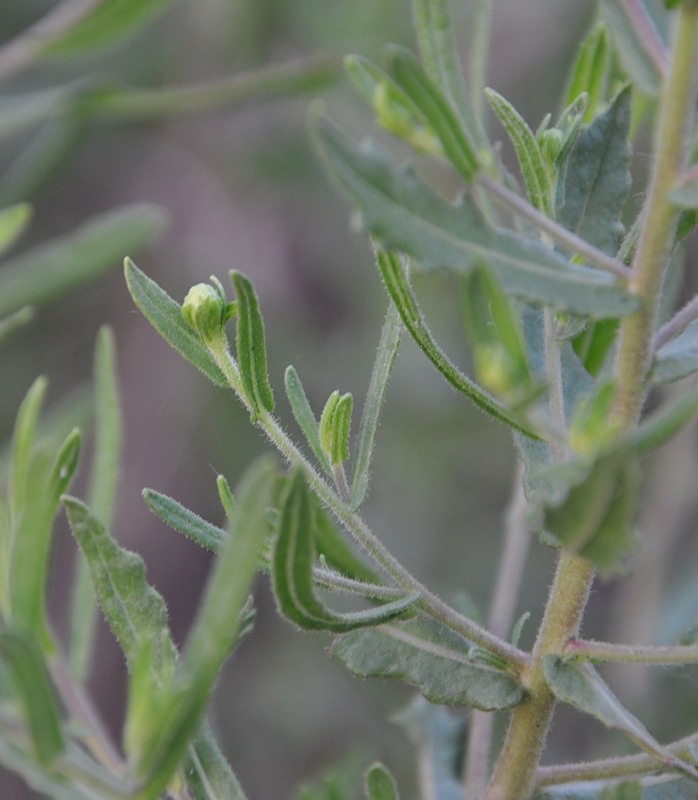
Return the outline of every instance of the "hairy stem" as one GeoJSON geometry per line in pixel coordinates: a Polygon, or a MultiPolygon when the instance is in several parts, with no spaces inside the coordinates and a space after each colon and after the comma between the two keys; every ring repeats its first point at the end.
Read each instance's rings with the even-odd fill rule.
{"type": "Polygon", "coordinates": [[[590,661],[594,663],[631,663],[653,665],[673,666],[698,663],[698,645],[654,646],[646,646],[624,645],[581,639],[572,639],[566,645],[564,653],[577,659],[590,661]]]}

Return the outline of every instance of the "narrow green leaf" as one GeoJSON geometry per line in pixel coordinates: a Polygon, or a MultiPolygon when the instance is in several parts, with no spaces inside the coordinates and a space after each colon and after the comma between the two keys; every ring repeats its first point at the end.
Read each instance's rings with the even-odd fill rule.
{"type": "Polygon", "coordinates": [[[22,308],[6,317],[0,321],[0,344],[5,339],[9,337],[17,330],[32,320],[36,314],[32,307],[27,306],[22,308]]]}
{"type": "Polygon", "coordinates": [[[288,366],[285,373],[285,387],[288,400],[295,418],[313,452],[326,473],[332,478],[333,472],[320,440],[319,426],[306,395],[297,372],[293,366],[288,366]]]}
{"type": "Polygon", "coordinates": [[[593,562],[606,574],[616,571],[622,567],[622,560],[632,548],[635,542],[633,527],[639,483],[638,467],[634,458],[622,447],[599,457],[583,474],[582,480],[574,480],[563,494],[563,499],[552,502],[544,512],[543,525],[544,531],[565,548],[578,552],[593,562]]]}
{"type": "Polygon", "coordinates": [[[184,767],[183,772],[188,790],[193,800],[246,800],[246,796],[232,770],[222,754],[208,724],[204,722],[199,733],[188,749],[188,764],[184,767]]]}
{"type": "Polygon", "coordinates": [[[379,762],[375,762],[367,771],[365,780],[366,786],[366,793],[368,800],[399,800],[399,795],[395,781],[391,773],[379,762]]]}
{"type": "Polygon", "coordinates": [[[589,123],[604,100],[609,78],[609,69],[611,64],[608,37],[605,26],[598,23],[587,35],[583,40],[578,50],[575,61],[570,72],[565,98],[564,106],[570,106],[583,94],[588,95],[588,102],[583,122],[589,123]]]}
{"type": "Polygon", "coordinates": [[[229,484],[227,480],[222,474],[217,477],[217,486],[220,500],[227,518],[229,524],[232,524],[237,508],[237,503],[229,484]]]}
{"type": "Polygon", "coordinates": [[[566,663],[555,655],[544,656],[543,665],[546,681],[557,698],[602,722],[608,728],[619,731],[636,743],[639,747],[657,758],[659,763],[671,769],[675,769],[698,781],[698,770],[663,748],[650,734],[641,722],[628,711],[601,678],[597,671],[589,664],[580,664],[566,663]]]}
{"type": "Polygon", "coordinates": [[[484,143],[484,137],[474,109],[471,104],[463,78],[454,26],[451,17],[449,0],[417,0],[413,3],[414,19],[420,54],[430,77],[443,90],[459,112],[466,126],[470,137],[480,148],[484,143]]]}
{"type": "Polygon", "coordinates": [[[27,500],[27,483],[33,446],[35,442],[38,418],[43,404],[48,384],[47,378],[41,376],[34,381],[22,402],[18,411],[13,432],[10,483],[10,515],[14,520],[24,507],[27,500]]]}
{"type": "Polygon", "coordinates": [[[631,438],[629,444],[638,454],[647,454],[663,444],[682,430],[684,426],[693,420],[698,412],[698,384],[694,384],[684,392],[675,400],[666,403],[642,421],[640,425],[631,438]]]}
{"type": "Polygon", "coordinates": [[[137,30],[163,11],[170,0],[103,0],[72,26],[44,43],[40,51],[43,56],[68,56],[79,55],[89,51],[107,46],[137,30]]]}
{"type": "Polygon", "coordinates": [[[661,77],[658,61],[666,58],[663,44],[652,19],[641,3],[627,4],[620,0],[605,0],[602,6],[602,11],[605,22],[619,52],[622,63],[629,76],[639,87],[644,92],[651,95],[658,95],[661,85],[661,77]]]}
{"type": "Polygon", "coordinates": [[[31,218],[32,212],[31,206],[27,203],[19,203],[8,208],[0,210],[0,255],[12,246],[25,230],[31,218]]]}
{"type": "MultiPolygon", "coordinates": [[[[116,362],[116,348],[113,331],[104,325],[97,335],[93,369],[95,397],[95,443],[91,470],[88,503],[94,514],[100,520],[107,530],[111,529],[112,519],[119,474],[122,423],[116,362]]],[[[73,677],[81,684],[86,678],[93,649],[97,607],[89,566],[85,557],[80,552],[72,592],[69,662],[73,677]]]]}
{"type": "Polygon", "coordinates": [[[318,557],[322,557],[327,564],[342,575],[352,579],[369,583],[380,584],[381,580],[377,573],[355,554],[354,550],[338,530],[333,521],[321,506],[315,505],[315,546],[318,557]]]}
{"type": "Polygon", "coordinates": [[[654,358],[651,376],[655,383],[670,383],[690,375],[698,371],[698,320],[685,327],[684,331],[658,349],[654,358]]]}
{"type": "Polygon", "coordinates": [[[238,362],[244,389],[255,413],[259,414],[263,409],[269,413],[273,412],[275,403],[268,376],[264,325],[256,294],[252,284],[246,276],[236,271],[231,271],[230,276],[236,293],[237,309],[236,341],[238,362]]]}
{"type": "Polygon", "coordinates": [[[510,708],[521,702],[525,694],[524,689],[511,674],[479,662],[477,654],[467,640],[432,619],[419,617],[402,622],[393,622],[368,629],[349,632],[335,640],[330,649],[330,654],[342,660],[351,671],[363,677],[374,677],[398,680],[416,686],[429,702],[451,705],[466,705],[489,711],[510,708]]]}
{"type": "Polygon", "coordinates": [[[58,705],[45,662],[35,641],[28,636],[15,631],[3,630],[0,634],[0,657],[6,663],[13,678],[16,690],[24,707],[33,745],[37,758],[42,765],[49,765],[63,750],[65,745],[62,730],[58,705]]]}
{"type": "Polygon", "coordinates": [[[367,610],[340,614],[330,611],[318,599],[314,593],[312,571],[314,563],[314,542],[317,523],[315,501],[308,488],[302,471],[298,467],[291,475],[286,493],[282,503],[278,537],[274,551],[272,569],[274,590],[280,613],[302,629],[341,632],[361,627],[372,626],[401,615],[418,599],[418,595],[412,595],[367,610]]]}
{"type": "Polygon", "coordinates": [[[426,271],[442,268],[465,274],[484,261],[490,265],[508,293],[532,302],[597,318],[622,316],[638,309],[638,300],[616,285],[609,275],[587,268],[573,266],[557,253],[539,242],[508,231],[490,228],[466,197],[453,206],[431,189],[409,169],[400,169],[375,145],[358,147],[326,120],[318,119],[315,126],[315,136],[326,166],[341,188],[360,209],[363,223],[383,248],[400,250],[414,257],[418,266],[426,271]]]}
{"type": "Polygon", "coordinates": [[[624,231],[621,216],[631,182],[629,169],[630,151],[628,140],[631,112],[631,91],[627,87],[617,94],[607,110],[596,117],[589,126],[582,128],[567,158],[564,170],[564,179],[558,183],[555,212],[556,218],[564,226],[609,255],[616,255],[624,231]]]}
{"type": "Polygon", "coordinates": [[[259,550],[268,531],[267,520],[273,485],[276,478],[276,465],[265,461],[253,468],[244,481],[239,494],[240,500],[231,534],[221,552],[206,589],[205,596],[175,677],[174,691],[159,720],[154,720],[150,741],[145,744],[140,755],[138,770],[144,779],[143,800],[151,800],[163,792],[185,755],[188,746],[199,730],[208,700],[220,670],[238,639],[248,594],[256,571],[259,550]]]}
{"type": "Polygon", "coordinates": [[[150,323],[171,346],[218,386],[227,386],[227,381],[209,353],[198,334],[182,317],[180,305],[153,281],[140,271],[130,259],[126,258],[124,262],[125,277],[129,291],[136,305],[150,323]]]}
{"type": "Polygon", "coordinates": [[[362,414],[356,458],[352,477],[351,496],[350,501],[352,508],[359,509],[367,494],[378,422],[392,368],[398,351],[402,329],[400,313],[392,302],[387,310],[362,414]]]}
{"type": "Polygon", "coordinates": [[[6,262],[0,273],[0,318],[26,305],[42,306],[55,298],[99,277],[120,263],[124,251],[140,249],[162,228],[163,214],[155,205],[135,204],[95,216],[71,233],[32,249],[6,262]]]}
{"type": "Polygon", "coordinates": [[[464,374],[452,363],[435,342],[419,308],[416,298],[409,283],[408,273],[399,256],[394,253],[377,251],[377,262],[387,289],[398,311],[405,326],[415,341],[436,368],[454,388],[463,393],[482,410],[526,435],[538,439],[537,435],[530,426],[520,419],[498,400],[464,374]]]}
{"type": "Polygon", "coordinates": [[[494,90],[487,88],[485,92],[486,98],[505,129],[514,147],[517,156],[529,199],[532,205],[548,216],[552,216],[552,188],[549,170],[535,136],[528,125],[511,103],[494,90]]]}
{"type": "Polygon", "coordinates": [[[395,47],[390,50],[389,65],[390,72],[395,81],[419,111],[440,141],[445,155],[464,179],[470,183],[480,167],[476,145],[449,101],[442,93],[440,88],[424,70],[415,57],[409,51],[395,47]]]}
{"type": "Polygon", "coordinates": [[[334,467],[341,464],[349,458],[348,443],[350,430],[351,416],[353,402],[351,393],[340,395],[336,389],[330,396],[323,410],[319,425],[319,433],[320,441],[330,463],[334,467]]]}
{"type": "Polygon", "coordinates": [[[129,663],[136,658],[142,640],[151,640],[153,648],[153,664],[157,670],[167,667],[175,660],[175,651],[169,633],[166,605],[162,597],[146,580],[144,562],[140,556],[119,546],[85,504],[73,497],[64,496],[63,500],[73,534],[89,563],[95,590],[101,608],[129,663]]]}
{"type": "Polygon", "coordinates": [[[173,499],[152,489],[144,489],[142,495],[150,510],[168,526],[191,539],[204,548],[218,553],[229,536],[224,530],[208,522],[173,499]]]}

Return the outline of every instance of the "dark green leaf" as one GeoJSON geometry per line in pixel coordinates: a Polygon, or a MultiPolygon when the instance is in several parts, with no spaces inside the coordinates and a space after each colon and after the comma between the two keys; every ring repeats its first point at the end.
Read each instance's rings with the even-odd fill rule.
{"type": "Polygon", "coordinates": [[[676,769],[698,781],[698,771],[662,747],[649,733],[642,723],[633,716],[621,703],[590,664],[580,664],[566,663],[555,655],[544,656],[543,664],[546,681],[557,698],[562,701],[595,718],[611,729],[619,731],[636,743],[639,747],[657,758],[658,764],[670,769],[676,769]]]}
{"type": "Polygon", "coordinates": [[[368,800],[399,800],[399,795],[395,781],[390,772],[380,763],[376,762],[368,770],[366,776],[366,792],[368,800]]]}
{"type": "Polygon", "coordinates": [[[511,674],[485,665],[477,660],[477,655],[467,640],[433,620],[426,618],[416,618],[403,622],[394,622],[365,630],[353,631],[337,638],[330,649],[331,654],[341,659],[352,671],[361,676],[395,679],[418,687],[424,696],[432,702],[451,705],[467,705],[484,710],[500,710],[515,706],[523,700],[526,692],[511,674]]]}
{"type": "Polygon", "coordinates": [[[256,570],[259,551],[268,532],[267,518],[276,474],[276,465],[265,461],[253,468],[244,480],[239,493],[240,499],[231,533],[222,549],[206,588],[205,597],[187,643],[184,655],[176,673],[172,693],[159,719],[153,721],[149,739],[144,744],[139,760],[139,772],[144,778],[143,800],[152,800],[163,792],[181,761],[192,738],[197,735],[208,700],[221,668],[238,640],[248,595],[256,570]]]}
{"type": "Polygon", "coordinates": [[[314,454],[327,474],[332,478],[333,472],[322,446],[320,439],[318,422],[313,412],[304,390],[298,374],[293,366],[289,366],[285,373],[285,389],[294,416],[314,454]]]}
{"type": "Polygon", "coordinates": [[[318,119],[315,128],[316,140],[327,167],[341,188],[360,209],[364,226],[374,235],[381,246],[401,250],[414,257],[419,267],[428,270],[443,268],[466,274],[483,261],[489,264],[507,292],[533,302],[598,318],[615,317],[636,311],[639,302],[616,285],[610,276],[591,269],[573,266],[558,254],[535,240],[511,232],[490,228],[466,197],[454,206],[432,190],[409,169],[400,169],[375,145],[358,147],[326,120],[318,119]]]}
{"type": "Polygon", "coordinates": [[[330,396],[322,413],[319,426],[319,432],[321,444],[332,466],[335,467],[343,463],[348,459],[349,453],[348,447],[353,401],[352,395],[348,393],[340,395],[336,389],[330,396]]]}
{"type": "Polygon", "coordinates": [[[106,46],[131,33],[148,22],[164,9],[170,0],[102,0],[87,14],[80,19],[71,27],[50,39],[41,47],[41,53],[46,56],[75,55],[106,46]]]}
{"type": "Polygon", "coordinates": [[[244,389],[256,415],[264,409],[271,413],[274,409],[274,399],[268,377],[264,325],[256,294],[252,284],[241,272],[231,271],[230,275],[236,292],[237,312],[236,339],[238,362],[244,389]]]}
{"type": "Polygon", "coordinates": [[[525,186],[531,204],[548,216],[552,216],[552,188],[550,174],[536,137],[523,118],[509,101],[492,89],[486,89],[486,97],[506,131],[515,149],[525,186]]]}
{"type": "Polygon", "coordinates": [[[201,546],[214,552],[218,552],[227,538],[226,531],[210,523],[172,498],[151,489],[144,489],[142,495],[150,510],[168,526],[191,539],[201,546]]]}
{"type": "Polygon", "coordinates": [[[315,532],[317,527],[315,502],[301,470],[297,468],[292,474],[282,504],[278,536],[273,557],[273,579],[275,595],[280,612],[300,628],[341,632],[356,628],[375,625],[403,614],[418,599],[418,595],[412,595],[367,610],[340,614],[330,611],[319,601],[314,592],[312,572],[315,557],[314,548],[315,532]]]}
{"type": "Polygon", "coordinates": [[[180,305],[175,301],[154,282],[138,269],[130,259],[126,258],[124,262],[125,275],[128,288],[136,305],[161,336],[179,353],[208,377],[211,381],[220,386],[227,386],[227,381],[209,353],[198,334],[182,317],[180,305]]]}
{"type": "Polygon", "coordinates": [[[581,130],[566,160],[563,179],[558,183],[555,213],[557,220],[564,226],[609,255],[617,254],[624,229],[620,218],[630,185],[628,133],[631,113],[631,90],[627,88],[619,93],[606,111],[596,117],[592,123],[581,130]]]}
{"type": "Polygon", "coordinates": [[[367,493],[376,433],[381,409],[392,368],[398,350],[402,328],[400,314],[392,302],[387,310],[376,357],[362,414],[356,458],[352,477],[351,498],[351,506],[355,509],[359,508],[363,502],[367,493]]]}
{"type": "Polygon", "coordinates": [[[489,393],[461,372],[447,357],[435,342],[427,326],[409,282],[407,271],[403,265],[399,256],[393,253],[377,251],[377,262],[387,289],[407,329],[428,358],[451,385],[464,394],[485,412],[528,436],[538,438],[534,431],[489,393]]]}
{"type": "Polygon", "coordinates": [[[3,630],[0,634],[0,657],[7,665],[14,680],[15,687],[24,708],[36,756],[41,764],[50,764],[65,748],[58,706],[46,666],[38,646],[35,641],[28,636],[15,631],[3,630]]]}
{"type": "Polygon", "coordinates": [[[688,376],[698,371],[698,320],[689,325],[683,332],[659,348],[655,354],[652,370],[652,377],[655,383],[669,383],[688,376]]]}
{"type": "Polygon", "coordinates": [[[26,305],[42,306],[59,296],[101,276],[121,262],[125,251],[141,249],[159,231],[163,222],[163,214],[157,207],[147,204],[137,204],[97,215],[69,234],[32,249],[6,262],[0,273],[0,318],[26,305]]]}
{"type": "Polygon", "coordinates": [[[633,546],[635,541],[632,525],[636,511],[636,501],[639,488],[639,476],[635,459],[624,450],[617,449],[602,456],[581,474],[581,479],[572,477],[562,493],[563,499],[551,503],[544,512],[543,529],[559,544],[586,557],[594,563],[606,574],[616,571],[622,567],[622,560],[633,546]]]}
{"type": "Polygon", "coordinates": [[[620,0],[605,0],[602,6],[603,15],[610,33],[620,54],[623,65],[629,76],[639,87],[644,92],[651,95],[658,95],[661,84],[661,77],[658,61],[663,62],[666,57],[664,46],[651,17],[642,3],[635,3],[631,6],[620,0]]]}
{"type": "Polygon", "coordinates": [[[189,792],[193,800],[246,800],[246,797],[236,777],[222,754],[214,737],[208,725],[204,723],[198,735],[189,747],[188,756],[188,763],[184,768],[183,772],[189,792]]]}
{"type": "Polygon", "coordinates": [[[379,584],[380,579],[377,573],[355,554],[352,548],[338,530],[324,509],[316,504],[315,511],[315,545],[318,557],[322,557],[329,566],[344,576],[364,582],[379,584]]]}
{"type": "Polygon", "coordinates": [[[438,84],[427,74],[414,56],[409,51],[395,47],[390,52],[390,72],[398,85],[417,108],[440,141],[445,155],[467,182],[471,182],[480,167],[476,145],[449,101],[442,93],[438,84]]]}
{"type": "Polygon", "coordinates": [[[175,659],[175,651],[169,633],[166,604],[160,594],[146,582],[144,563],[140,556],[119,546],[85,504],[76,498],[65,496],[63,500],[73,534],[89,563],[94,587],[102,610],[129,663],[137,656],[142,640],[151,640],[153,649],[153,659],[156,670],[169,667],[175,659]]]}

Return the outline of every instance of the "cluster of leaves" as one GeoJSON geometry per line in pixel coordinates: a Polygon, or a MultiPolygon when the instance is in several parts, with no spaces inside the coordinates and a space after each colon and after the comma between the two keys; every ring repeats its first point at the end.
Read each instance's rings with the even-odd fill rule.
{"type": "MultiPolygon", "coordinates": [[[[146,581],[142,559],[119,546],[109,531],[118,458],[118,400],[111,333],[101,333],[96,360],[98,450],[88,505],[66,493],[77,459],[79,436],[75,432],[46,455],[37,443],[37,425],[45,384],[40,380],[29,391],[18,416],[12,448],[8,495],[0,518],[2,721],[1,761],[55,798],[134,797],[245,798],[204,721],[206,705],[222,665],[251,623],[254,609],[247,593],[258,568],[270,574],[279,612],[298,628],[334,634],[330,652],[358,675],[398,680],[416,687],[430,703],[494,712],[522,706],[532,690],[525,677],[532,655],[492,632],[435,596],[388,551],[363,518],[378,421],[401,337],[406,330],[446,382],[512,430],[524,463],[529,523],[545,543],[580,556],[606,575],[620,570],[632,545],[640,459],[678,432],[698,411],[696,387],[628,431],[612,414],[618,322],[639,311],[642,302],[628,286],[641,223],[624,230],[622,215],[629,188],[633,112],[642,104],[630,94],[629,79],[648,105],[662,86],[664,45],[638,26],[637,12],[620,2],[605,3],[605,20],[592,30],[580,49],[556,123],[549,115],[534,132],[506,99],[490,89],[485,95],[516,150],[525,197],[517,192],[463,84],[445,2],[415,0],[420,59],[401,48],[388,51],[386,70],[355,56],[346,60],[348,75],[375,111],[380,125],[412,146],[418,156],[445,160],[463,181],[463,193],[453,202],[373,142],[356,144],[318,111],[313,114],[313,139],[331,177],[359,211],[361,225],[373,238],[377,264],[390,300],[356,440],[351,448],[352,395],[334,390],[318,417],[311,407],[296,369],[287,367],[285,395],[305,441],[299,446],[279,425],[267,360],[264,322],[252,281],[231,271],[232,303],[219,280],[193,287],[181,305],[126,258],[124,275],[135,304],[165,340],[218,386],[231,389],[290,467],[285,475],[274,461],[255,464],[234,495],[223,475],[217,481],[228,528],[217,527],[167,496],[145,489],[147,505],[168,525],[219,555],[184,652],[172,645],[163,600],[146,581]],[[53,517],[62,501],[100,606],[124,652],[129,669],[127,713],[120,751],[102,733],[81,690],[88,658],[91,604],[76,592],[74,633],[66,663],[45,614],[45,586],[53,517]],[[456,365],[435,341],[411,283],[412,272],[448,271],[462,277],[474,375],[456,365]],[[350,594],[364,603],[354,611],[334,611],[319,592],[350,594]],[[231,350],[225,325],[235,319],[235,342],[231,350]],[[70,726],[58,705],[57,690],[72,717],[70,726]]],[[[598,765],[540,768],[535,789],[541,800],[641,797],[698,798],[698,775],[689,740],[663,746],[620,702],[579,646],[542,657],[544,691],[626,736],[641,753],[598,765]]],[[[428,798],[460,797],[463,725],[421,701],[404,720],[433,777],[428,798]]],[[[647,386],[676,380],[698,371],[693,316],[684,310],[658,331],[647,386]]],[[[695,168],[688,168],[672,192],[672,202],[686,210],[671,246],[673,258],[696,219],[695,168]]],[[[378,763],[365,774],[368,800],[398,798],[396,783],[378,763]]],[[[683,643],[668,659],[696,660],[695,646],[683,643]]],[[[306,800],[347,795],[318,788],[301,790],[306,800]]],[[[8,242],[21,223],[22,208],[8,211],[8,242]]],[[[119,95],[96,93],[119,109],[119,95]]]]}

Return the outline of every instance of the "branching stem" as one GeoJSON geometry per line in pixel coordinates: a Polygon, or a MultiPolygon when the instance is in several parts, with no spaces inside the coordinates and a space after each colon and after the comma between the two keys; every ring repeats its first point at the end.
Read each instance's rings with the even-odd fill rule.
{"type": "Polygon", "coordinates": [[[572,639],[565,647],[564,654],[580,660],[586,660],[595,663],[632,663],[650,665],[677,666],[698,663],[698,645],[656,646],[642,646],[614,644],[590,640],[572,639]]]}

